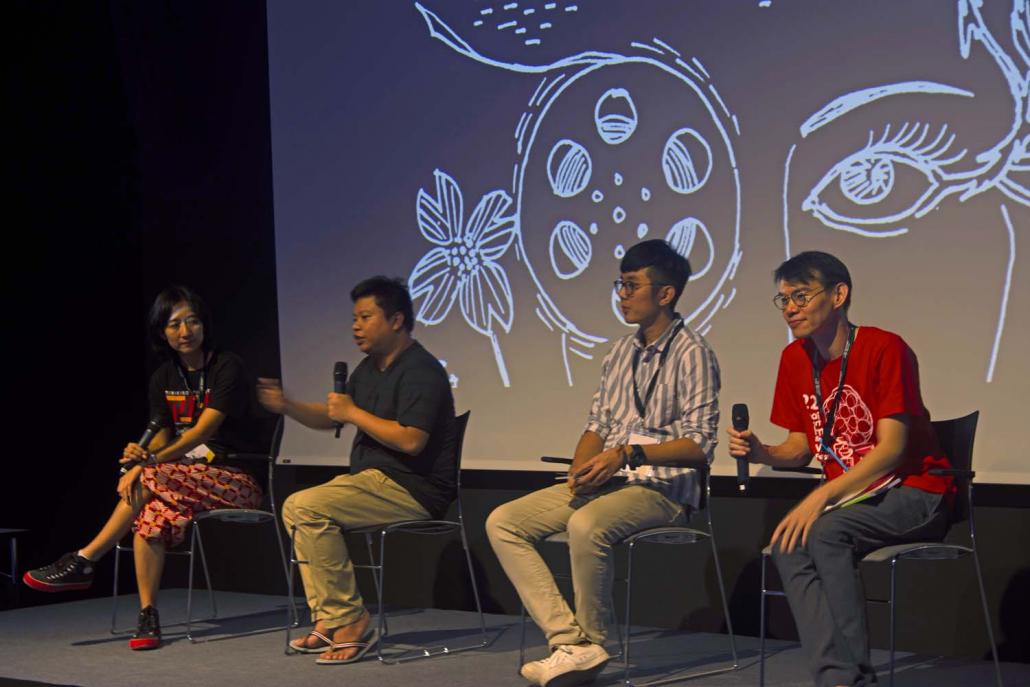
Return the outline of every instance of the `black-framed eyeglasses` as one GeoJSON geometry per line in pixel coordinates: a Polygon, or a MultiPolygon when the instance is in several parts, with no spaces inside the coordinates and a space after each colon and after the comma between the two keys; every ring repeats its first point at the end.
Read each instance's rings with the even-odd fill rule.
{"type": "Polygon", "coordinates": [[[781,311],[785,310],[791,301],[799,308],[805,308],[811,301],[814,296],[826,290],[820,289],[815,291],[797,290],[789,294],[777,294],[772,300],[775,306],[781,311]]]}
{"type": "Polygon", "coordinates": [[[613,285],[616,293],[623,292],[628,296],[631,296],[638,288],[649,285],[659,287],[664,286],[665,284],[654,282],[637,282],[629,280],[623,280],[622,278],[614,280],[613,285]]]}

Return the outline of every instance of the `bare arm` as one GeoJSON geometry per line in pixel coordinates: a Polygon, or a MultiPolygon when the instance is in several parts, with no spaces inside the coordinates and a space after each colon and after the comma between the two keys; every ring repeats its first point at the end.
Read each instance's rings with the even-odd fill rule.
{"type": "Polygon", "coordinates": [[[271,378],[257,378],[257,394],[258,400],[263,407],[270,412],[286,416],[312,429],[330,430],[334,428],[334,421],[328,416],[328,406],[324,403],[294,401],[284,395],[280,380],[271,378]]]}
{"type": "Polygon", "coordinates": [[[331,422],[351,423],[383,445],[409,455],[416,455],[422,452],[429,439],[429,433],[419,428],[401,425],[398,421],[383,419],[358,407],[349,395],[332,393],[328,395],[326,407],[331,422]]]}
{"type": "Polygon", "coordinates": [[[706,454],[702,451],[699,445],[692,439],[685,437],[658,444],[649,444],[641,446],[646,457],[646,464],[698,468],[706,468],[708,463],[706,454]]]}
{"type": "Polygon", "coordinates": [[[381,444],[410,455],[418,455],[430,439],[430,434],[416,427],[405,426],[396,420],[387,420],[358,407],[346,393],[330,393],[327,405],[329,409],[329,417],[338,422],[349,422],[381,444]]]}
{"type": "Polygon", "coordinates": [[[805,432],[790,432],[782,443],[775,445],[764,445],[751,430],[737,431],[730,427],[727,431],[729,438],[729,454],[735,458],[746,458],[749,462],[764,464],[779,468],[792,468],[803,467],[809,464],[813,458],[805,432]]]}
{"type": "Polygon", "coordinates": [[[134,443],[129,444],[123,453],[122,463],[146,461],[149,452],[153,453],[157,463],[172,462],[177,460],[193,449],[209,440],[215,433],[226,417],[222,412],[212,408],[204,408],[195,424],[175,438],[168,428],[163,428],[155,438],[148,450],[143,449],[134,443]]]}
{"type": "Polygon", "coordinates": [[[798,504],[779,524],[774,532],[770,544],[775,545],[779,540],[781,549],[789,553],[799,544],[805,545],[811,526],[822,513],[827,505],[835,503],[843,497],[866,488],[885,475],[897,468],[903,459],[908,435],[908,419],[903,414],[880,419],[876,425],[877,444],[858,464],[839,477],[821,485],[798,504]]]}

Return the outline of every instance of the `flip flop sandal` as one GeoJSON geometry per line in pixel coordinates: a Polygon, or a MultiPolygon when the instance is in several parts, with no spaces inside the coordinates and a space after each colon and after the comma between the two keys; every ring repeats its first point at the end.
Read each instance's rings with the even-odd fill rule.
{"type": "Polygon", "coordinates": [[[311,630],[306,637],[299,639],[303,644],[299,646],[293,642],[290,643],[290,647],[294,652],[306,654],[319,654],[330,650],[334,646],[331,640],[325,635],[317,631],[311,630]],[[309,647],[306,643],[309,636],[314,636],[323,643],[316,647],[309,647]]]}
{"type": "Polygon", "coordinates": [[[338,665],[354,663],[361,660],[379,641],[379,634],[378,629],[373,628],[362,637],[361,641],[338,643],[333,643],[330,651],[334,652],[349,648],[359,648],[358,653],[351,657],[346,659],[338,659],[320,658],[316,659],[316,664],[325,665],[338,665]]]}

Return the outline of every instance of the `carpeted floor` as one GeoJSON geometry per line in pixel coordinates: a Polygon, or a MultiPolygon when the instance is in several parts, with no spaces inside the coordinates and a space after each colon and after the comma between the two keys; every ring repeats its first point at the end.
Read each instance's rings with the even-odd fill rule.
{"type": "MultiPolygon", "coordinates": [[[[71,685],[83,687],[181,687],[185,685],[216,685],[220,687],[259,687],[265,685],[313,685],[328,681],[355,687],[441,687],[525,686],[516,671],[519,637],[518,618],[488,615],[487,624],[493,643],[486,649],[392,666],[380,665],[374,658],[348,666],[317,666],[313,656],[283,655],[284,633],[276,632],[218,641],[223,634],[285,623],[285,598],[218,592],[220,619],[195,627],[195,636],[217,640],[195,645],[186,640],[181,622],[185,614],[185,590],[162,591],[162,616],[166,643],[159,651],[133,652],[127,648],[127,637],[110,635],[111,601],[99,599],[0,612],[0,686],[71,685]]],[[[672,667],[685,664],[694,671],[716,668],[730,660],[727,636],[641,629],[634,632],[631,653],[635,681],[663,678],[672,667]]],[[[475,613],[429,610],[394,612],[389,616],[390,641],[416,644],[467,643],[475,640],[478,629],[475,613]]],[[[897,687],[968,687],[993,685],[993,671],[990,662],[923,658],[900,653],[897,687]]],[[[771,641],[766,684],[779,687],[810,685],[797,645],[771,641]]],[[[758,685],[757,638],[737,637],[740,670],[693,680],[689,684],[700,686],[758,685]]],[[[1003,664],[1006,687],[1030,687],[1030,665],[1003,664]]],[[[530,627],[528,659],[544,656],[542,634],[530,627]]],[[[599,679],[598,685],[618,684],[622,665],[613,661],[599,679]]],[[[134,624],[134,597],[122,599],[121,627],[134,624]]],[[[203,596],[196,596],[197,613],[208,612],[203,596]]],[[[886,652],[875,652],[873,659],[885,669],[886,652]]]]}

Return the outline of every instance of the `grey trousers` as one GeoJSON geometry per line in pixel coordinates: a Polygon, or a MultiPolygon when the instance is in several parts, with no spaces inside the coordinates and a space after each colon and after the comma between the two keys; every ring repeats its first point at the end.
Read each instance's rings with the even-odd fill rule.
{"type": "Polygon", "coordinates": [[[606,620],[613,579],[612,546],[633,533],[653,527],[681,524],[685,520],[684,507],[649,487],[613,483],[589,496],[573,496],[564,482],[527,495],[498,507],[487,518],[486,530],[493,549],[531,617],[543,631],[550,647],[587,642],[602,645],[607,635],[606,620]],[[568,532],[571,573],[575,597],[575,613],[571,610],[535,545],[550,535],[564,530],[568,532]]]}
{"type": "Polygon", "coordinates": [[[775,546],[772,557],[779,571],[807,661],[816,685],[823,687],[842,685],[864,686],[876,684],[876,676],[871,663],[867,630],[864,591],[857,565],[865,554],[879,547],[919,540],[940,540],[947,526],[947,509],[941,496],[902,485],[868,501],[832,511],[818,518],[809,532],[807,545],[787,555],[775,546]]]}

